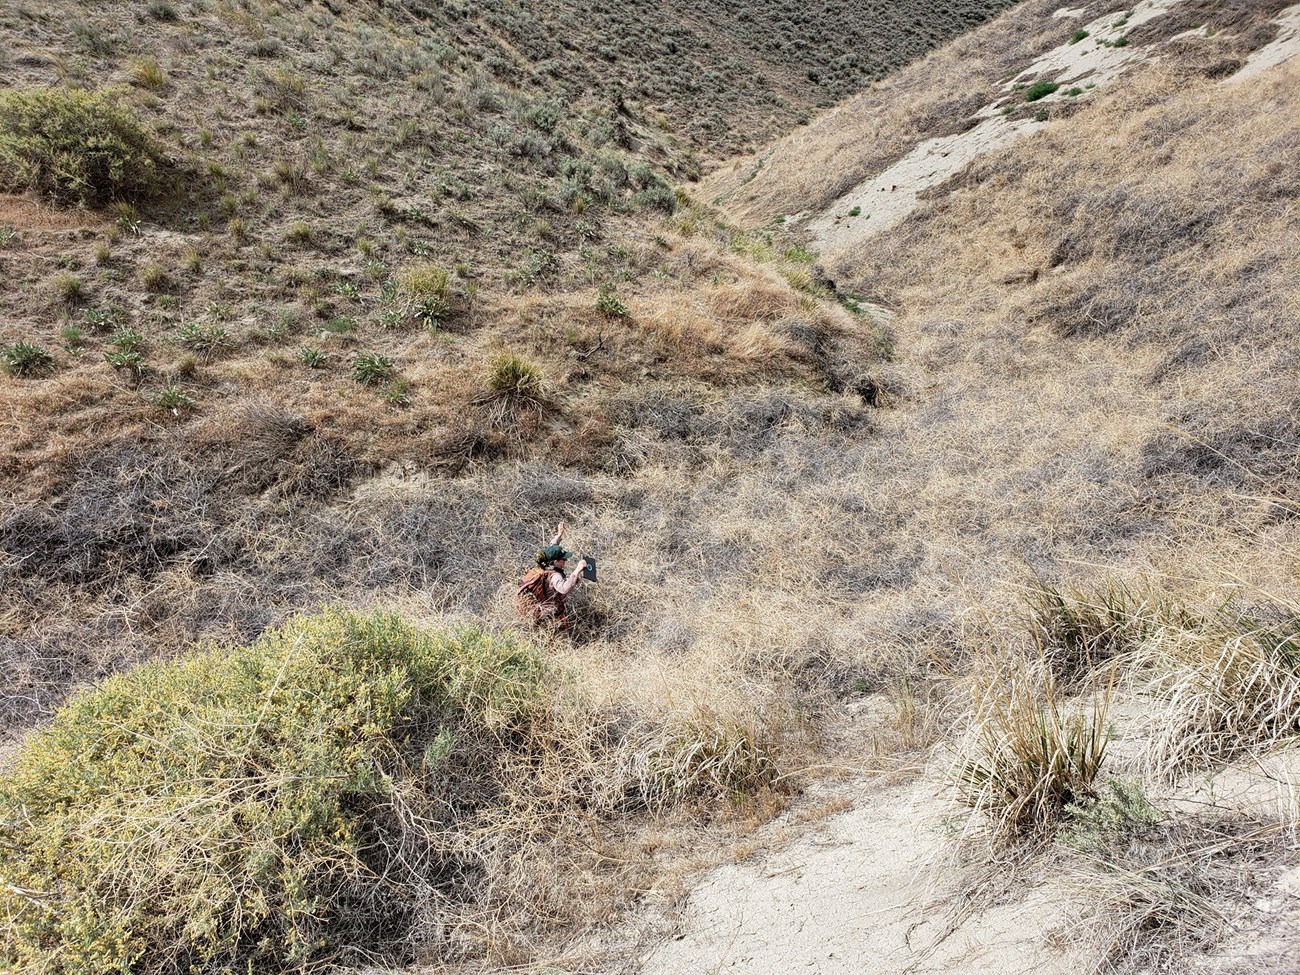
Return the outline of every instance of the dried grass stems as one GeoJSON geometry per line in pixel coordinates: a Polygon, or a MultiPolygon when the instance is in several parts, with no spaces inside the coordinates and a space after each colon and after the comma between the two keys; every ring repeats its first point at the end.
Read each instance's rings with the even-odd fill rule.
{"type": "MultiPolygon", "coordinates": [[[[1261,898],[1282,867],[1289,838],[1277,822],[1260,822],[1240,817],[1201,817],[1174,818],[1130,833],[1065,865],[1070,881],[1085,905],[1067,925],[1062,935],[1096,958],[1091,971],[1103,975],[1152,971],[1190,970],[1240,931],[1265,940],[1285,938],[1261,898]]],[[[1251,959],[1248,950],[1235,967],[1220,954],[1221,970],[1245,973],[1270,964],[1266,958],[1251,959]]]]}

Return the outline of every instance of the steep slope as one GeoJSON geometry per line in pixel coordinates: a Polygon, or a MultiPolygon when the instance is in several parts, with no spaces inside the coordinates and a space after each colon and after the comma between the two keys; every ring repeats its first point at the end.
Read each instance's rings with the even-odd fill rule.
{"type": "MultiPolygon", "coordinates": [[[[911,540],[918,568],[896,603],[872,594],[874,605],[951,610],[867,633],[928,643],[933,668],[947,669],[966,647],[975,665],[957,685],[953,731],[907,787],[881,786],[876,775],[830,793],[853,808],[813,833],[707,876],[675,914],[671,938],[644,955],[644,970],[853,970],[867,956],[878,971],[1289,971],[1294,967],[1295,861],[1296,720],[1300,450],[1300,236],[1300,193],[1290,161],[1300,157],[1300,47],[1293,38],[1294,5],[1141,4],[1129,9],[1028,3],[706,182],[702,190],[736,220],[799,226],[840,292],[893,310],[886,337],[892,356],[873,373],[887,399],[868,469],[880,546],[911,540]],[[1033,760],[1033,743],[1050,741],[1063,767],[1079,761],[1078,745],[1050,737],[1067,714],[1070,728],[1111,729],[1104,765],[1112,794],[1066,807],[1063,824],[1008,839],[987,800],[988,755],[1006,749],[991,775],[1010,793],[1052,780],[1033,760]],[[895,218],[870,227],[868,200],[912,176],[895,218]],[[958,110],[928,79],[953,77],[980,94],[958,110]],[[1100,37],[1116,47],[1079,69],[1070,49],[1100,37]],[[989,120],[1007,137],[956,145],[989,120]],[[1238,651],[1254,632],[1264,641],[1257,667],[1238,651]],[[819,890],[835,891],[825,913],[803,908],[819,890]],[[1057,93],[1026,99],[1035,82],[1060,83],[1057,93]],[[898,857],[873,849],[878,827],[898,857]],[[963,148],[958,164],[924,155],[963,148]],[[1006,590],[1026,592],[1028,604],[1015,608],[1006,590]],[[924,122],[927,98],[942,118],[924,122]]],[[[877,728],[916,727],[916,683],[891,682],[877,728]]]]}

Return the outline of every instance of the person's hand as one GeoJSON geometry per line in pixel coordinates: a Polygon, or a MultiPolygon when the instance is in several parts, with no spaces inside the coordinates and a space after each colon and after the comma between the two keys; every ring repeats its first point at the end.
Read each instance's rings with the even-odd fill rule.
{"type": "Polygon", "coordinates": [[[577,566],[577,571],[582,572],[587,568],[589,564],[586,559],[582,559],[577,566]]]}
{"type": "Polygon", "coordinates": [[[564,522],[560,522],[558,525],[555,538],[562,539],[564,533],[566,529],[566,525],[564,522]]]}

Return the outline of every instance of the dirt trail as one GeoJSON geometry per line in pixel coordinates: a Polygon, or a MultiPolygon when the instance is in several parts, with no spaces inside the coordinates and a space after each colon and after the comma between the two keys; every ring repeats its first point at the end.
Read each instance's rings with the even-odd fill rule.
{"type": "Polygon", "coordinates": [[[1003,975],[1066,973],[1081,970],[1080,959],[1044,948],[1044,932],[1062,923],[1068,901],[1061,891],[1029,890],[1009,902],[955,921],[939,881],[951,876],[941,857],[953,810],[944,787],[931,775],[904,784],[882,787],[863,782],[851,787],[856,807],[825,822],[820,829],[763,858],[718,869],[691,896],[678,937],[659,946],[645,958],[641,975],[683,975],[700,972],[775,975],[804,972],[832,975],[953,973],[1003,975]]]}

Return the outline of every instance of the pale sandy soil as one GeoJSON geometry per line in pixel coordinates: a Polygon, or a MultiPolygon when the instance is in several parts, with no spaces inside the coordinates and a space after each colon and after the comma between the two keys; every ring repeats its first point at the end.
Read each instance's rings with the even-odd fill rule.
{"type": "Polygon", "coordinates": [[[1280,28],[1278,36],[1268,44],[1251,54],[1243,68],[1228,79],[1230,83],[1238,83],[1258,77],[1263,71],[1280,64],[1300,54],[1300,4],[1283,11],[1277,20],[1280,28]]]}
{"type": "MultiPolygon", "coordinates": [[[[1183,0],[1142,0],[1129,9],[1121,7],[1078,28],[1089,32],[1080,42],[1062,44],[1043,55],[1004,85],[1002,96],[971,116],[979,122],[965,132],[922,142],[903,159],[849,191],[822,214],[813,215],[804,225],[818,250],[827,257],[896,226],[918,207],[924,195],[964,169],[972,161],[1050,124],[1030,120],[1010,121],[1001,114],[1005,100],[1036,80],[1056,81],[1062,89],[1034,103],[1050,111],[1054,102],[1088,97],[1091,92],[1112,83],[1137,64],[1160,57],[1158,46],[1112,46],[1114,42],[1141,24],[1155,19],[1183,0]],[[1075,87],[1083,91],[1074,97],[1066,93],[1075,87]]],[[[1255,52],[1229,82],[1248,80],[1300,53],[1300,5],[1286,10],[1278,20],[1281,29],[1277,39],[1255,52]]],[[[1055,15],[1065,21],[1077,18],[1078,11],[1064,8],[1055,15]]]]}
{"type": "MultiPolygon", "coordinates": [[[[902,783],[869,778],[828,786],[830,796],[850,799],[853,807],[800,833],[783,820],[798,820],[798,808],[771,826],[771,835],[786,838],[785,845],[709,873],[688,897],[675,930],[642,956],[640,975],[684,975],[688,973],[881,975],[1051,975],[1091,971],[1097,958],[1084,921],[1089,893],[1076,876],[1047,869],[1047,881],[1029,871],[1006,882],[1006,890],[968,899],[954,853],[967,812],[953,801],[952,754],[934,759],[920,775],[902,783]]],[[[1295,822],[1300,793],[1300,748],[1294,747],[1164,788],[1152,787],[1147,794],[1164,813],[1242,815],[1264,821],[1295,822]]],[[[1259,881],[1259,892],[1220,947],[1190,964],[1189,972],[1295,973],[1287,959],[1300,957],[1300,868],[1279,869],[1259,881]]],[[[1115,743],[1114,772],[1135,771],[1149,702],[1134,698],[1116,705],[1114,717],[1132,727],[1115,743]]],[[[998,887],[998,870],[983,876],[998,887]]]]}
{"type": "Polygon", "coordinates": [[[883,787],[864,780],[844,788],[856,797],[853,809],[825,822],[820,829],[771,854],[715,871],[691,896],[676,937],[661,944],[644,959],[643,975],[680,975],[709,972],[760,975],[812,972],[822,975],[892,975],[896,973],[987,973],[991,975],[1049,974],[1079,971],[1081,960],[1074,951],[1057,952],[1046,947],[1043,935],[1064,922],[1069,901],[1062,889],[1040,888],[1020,891],[1016,897],[977,914],[959,915],[943,887],[950,876],[944,850],[953,828],[953,806],[941,776],[931,774],[908,783],[883,787]]]}

